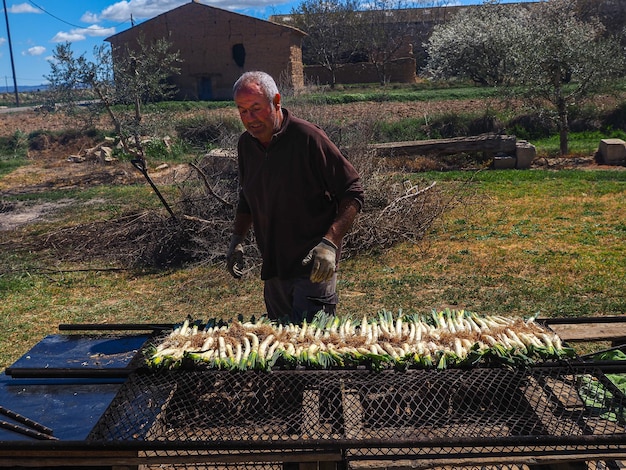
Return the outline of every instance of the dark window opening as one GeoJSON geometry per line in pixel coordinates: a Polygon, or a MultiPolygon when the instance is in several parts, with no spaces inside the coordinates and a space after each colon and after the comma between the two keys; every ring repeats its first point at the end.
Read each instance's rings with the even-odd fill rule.
{"type": "Polygon", "coordinates": [[[246,54],[244,45],[240,43],[233,45],[232,50],[232,55],[235,62],[239,67],[243,67],[245,62],[245,56],[246,54]]]}

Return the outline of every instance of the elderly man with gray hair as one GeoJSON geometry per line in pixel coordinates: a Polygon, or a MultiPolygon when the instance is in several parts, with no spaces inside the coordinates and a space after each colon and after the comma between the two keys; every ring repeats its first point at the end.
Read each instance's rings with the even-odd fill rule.
{"type": "Polygon", "coordinates": [[[363,191],[359,175],[352,165],[319,127],[297,117],[281,106],[281,97],[274,79],[265,72],[246,72],[234,83],[233,96],[242,122],[246,130],[239,138],[238,147],[239,197],[227,259],[228,270],[236,279],[243,275],[243,240],[252,227],[262,258],[261,277],[264,281],[264,296],[268,318],[299,323],[321,310],[334,315],[337,303],[336,282],[336,270],[340,256],[342,240],[351,227],[364,202],[363,191]]]}

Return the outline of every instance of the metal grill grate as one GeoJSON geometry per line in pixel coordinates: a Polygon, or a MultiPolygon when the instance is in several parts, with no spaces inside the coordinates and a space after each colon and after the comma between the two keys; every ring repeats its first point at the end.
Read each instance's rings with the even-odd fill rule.
{"type": "Polygon", "coordinates": [[[196,450],[221,455],[239,455],[275,452],[341,451],[350,459],[427,458],[442,458],[452,453],[471,457],[497,456],[511,458],[516,456],[578,453],[621,452],[626,441],[625,397],[599,371],[592,368],[542,367],[525,370],[513,370],[484,368],[468,370],[413,370],[405,372],[335,371],[276,371],[269,373],[183,370],[155,373],[135,373],[128,381],[93,431],[89,440],[116,442],[143,442],[145,449],[196,450]]]}

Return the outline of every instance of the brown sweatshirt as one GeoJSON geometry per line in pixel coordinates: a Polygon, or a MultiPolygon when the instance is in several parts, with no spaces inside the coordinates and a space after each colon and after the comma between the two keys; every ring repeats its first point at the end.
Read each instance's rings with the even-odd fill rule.
{"type": "Polygon", "coordinates": [[[251,214],[255,235],[263,260],[261,279],[277,278],[287,279],[310,274],[311,266],[302,266],[302,260],[313,247],[318,244],[336,217],[338,204],[344,199],[353,199],[363,206],[363,191],[359,176],[351,164],[318,126],[296,117],[283,108],[283,122],[281,128],[274,136],[267,149],[246,131],[241,135],[238,145],[238,155],[240,191],[237,212],[251,214]]]}

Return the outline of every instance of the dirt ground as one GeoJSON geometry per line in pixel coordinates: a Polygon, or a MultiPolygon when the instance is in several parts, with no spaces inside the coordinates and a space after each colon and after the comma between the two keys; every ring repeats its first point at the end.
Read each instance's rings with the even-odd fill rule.
{"type": "MultiPolygon", "coordinates": [[[[78,163],[69,158],[99,143],[85,135],[59,142],[43,141],[38,143],[37,148],[29,150],[30,164],[19,168],[0,179],[0,230],[10,230],[52,213],[69,202],[65,201],[38,204],[4,201],[3,197],[51,190],[87,187],[102,184],[129,184],[144,181],[143,175],[128,163],[113,162],[105,163],[93,159],[78,163]]],[[[18,130],[26,134],[42,130],[51,132],[66,130],[77,123],[68,122],[67,117],[59,113],[43,114],[30,110],[22,110],[18,112],[3,112],[0,116],[0,137],[12,136],[18,130]]],[[[384,105],[385,119],[393,120],[422,115],[458,112],[462,113],[485,108],[485,103],[472,100],[419,103],[398,103],[384,105]]],[[[593,155],[558,158],[536,158],[533,167],[558,169],[571,168],[626,170],[625,166],[600,166],[595,161],[593,155]]],[[[369,103],[355,103],[347,105],[326,106],[323,112],[354,119],[372,112],[372,106],[382,105],[369,103]]],[[[155,182],[166,182],[174,172],[179,171],[179,167],[166,167],[155,171],[151,170],[150,175],[155,182]]],[[[107,125],[104,120],[101,124],[105,129],[107,125]]],[[[225,112],[237,113],[234,109],[225,112]]]]}

